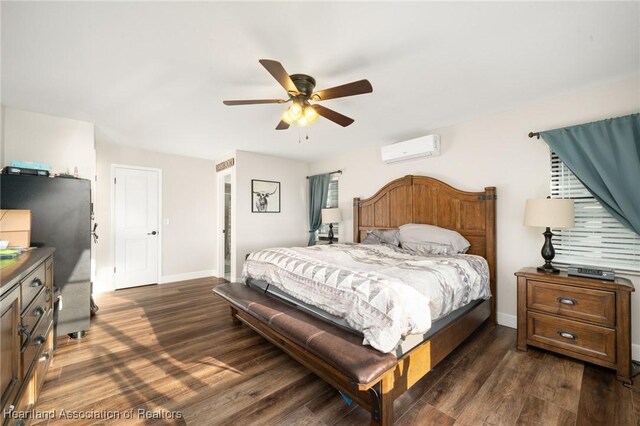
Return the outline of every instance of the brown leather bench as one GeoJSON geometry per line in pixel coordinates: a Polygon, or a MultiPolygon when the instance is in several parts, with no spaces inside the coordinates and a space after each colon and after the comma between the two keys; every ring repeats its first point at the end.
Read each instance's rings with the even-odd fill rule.
{"type": "Polygon", "coordinates": [[[228,302],[238,310],[245,312],[275,331],[287,337],[301,347],[310,352],[345,375],[356,384],[365,385],[370,383],[395,366],[398,358],[391,354],[384,354],[370,347],[362,345],[362,337],[303,312],[294,307],[240,283],[229,283],[215,287],[213,291],[228,302]]]}
{"type": "Polygon", "coordinates": [[[487,300],[398,359],[394,355],[381,353],[369,346],[362,346],[362,337],[299,310],[295,307],[266,295],[262,292],[239,283],[227,283],[215,287],[213,291],[230,305],[232,321],[236,324],[244,323],[310,370],[371,413],[371,425],[391,425],[394,421],[393,401],[426,374],[488,318],[491,312],[491,301],[487,300]]]}

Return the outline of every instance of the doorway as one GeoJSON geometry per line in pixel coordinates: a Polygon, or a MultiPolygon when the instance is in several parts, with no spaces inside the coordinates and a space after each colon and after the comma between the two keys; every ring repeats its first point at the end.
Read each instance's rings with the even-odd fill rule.
{"type": "Polygon", "coordinates": [[[224,200],[224,227],[223,231],[224,235],[224,277],[226,280],[230,280],[231,272],[231,174],[226,174],[224,182],[225,191],[224,200]]]}
{"type": "Polygon", "coordinates": [[[115,288],[118,289],[159,283],[160,273],[160,252],[161,248],[160,219],[161,170],[147,168],[117,165],[112,165],[113,184],[112,199],[113,204],[114,252],[114,266],[115,288]]]}
{"type": "Polygon", "coordinates": [[[227,170],[218,174],[218,220],[220,236],[218,247],[219,259],[218,263],[219,267],[219,276],[229,281],[233,279],[235,269],[233,265],[234,260],[233,249],[233,195],[233,176],[231,170],[227,170]]]}

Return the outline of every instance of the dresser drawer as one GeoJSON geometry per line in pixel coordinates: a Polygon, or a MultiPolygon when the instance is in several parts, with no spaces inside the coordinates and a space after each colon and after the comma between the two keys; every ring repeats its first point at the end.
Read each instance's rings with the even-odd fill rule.
{"type": "Polygon", "coordinates": [[[46,341],[43,345],[41,352],[38,353],[34,370],[34,385],[35,399],[37,400],[43,385],[47,369],[51,361],[53,354],[53,328],[50,328],[48,332],[46,341]]]}
{"type": "Polygon", "coordinates": [[[45,265],[43,263],[21,282],[21,310],[23,310],[30,304],[32,300],[45,285],[46,281],[45,270],[45,265]]]}
{"type": "Polygon", "coordinates": [[[535,281],[529,281],[527,288],[527,308],[535,310],[550,313],[612,327],[615,326],[615,292],[582,288],[535,281]]]}
{"type": "MultiPolygon", "coordinates": [[[[29,382],[26,386],[22,394],[19,399],[16,403],[15,408],[15,413],[22,413],[26,414],[34,408],[33,387],[33,383],[29,382]]],[[[16,415],[16,417],[12,418],[8,421],[7,425],[14,426],[27,426],[31,424],[31,416],[24,418],[25,416],[16,415]]]]}
{"type": "MultiPolygon", "coordinates": [[[[23,327],[28,333],[33,334],[34,329],[39,320],[44,317],[47,317],[51,310],[52,304],[52,296],[49,288],[45,287],[24,311],[21,316],[21,323],[23,327]]],[[[22,333],[22,345],[27,339],[27,333],[22,333]]]]}
{"type": "Polygon", "coordinates": [[[616,362],[616,331],[611,329],[538,313],[530,312],[527,315],[528,340],[533,343],[537,342],[576,353],[613,364],[616,362]]]}
{"type": "Polygon", "coordinates": [[[36,356],[36,355],[40,353],[42,348],[46,347],[47,341],[51,338],[51,334],[49,332],[52,327],[52,310],[49,310],[38,324],[34,332],[31,333],[31,339],[27,341],[26,345],[22,351],[22,365],[23,379],[27,374],[36,356]]]}

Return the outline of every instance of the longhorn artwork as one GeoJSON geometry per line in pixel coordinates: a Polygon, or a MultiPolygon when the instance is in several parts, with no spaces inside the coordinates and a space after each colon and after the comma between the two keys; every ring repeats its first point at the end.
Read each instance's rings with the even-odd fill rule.
{"type": "Polygon", "coordinates": [[[280,213],[280,182],[259,180],[251,180],[252,196],[252,212],[257,213],[280,213]]]}

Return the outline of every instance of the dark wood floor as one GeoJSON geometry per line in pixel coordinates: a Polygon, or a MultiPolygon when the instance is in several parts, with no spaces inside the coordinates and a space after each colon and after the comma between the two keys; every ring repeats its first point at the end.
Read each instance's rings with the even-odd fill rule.
{"type": "MultiPolygon", "coordinates": [[[[326,425],[367,425],[369,414],[355,405],[348,406],[336,391],[244,326],[231,326],[226,306],[211,293],[211,288],[220,281],[204,279],[174,284],[136,288],[99,295],[97,302],[100,307],[86,338],[78,342],[63,338],[48,375],[37,411],[57,410],[58,418],[48,424],[79,424],[141,423],[205,425],[231,424],[326,425]],[[103,417],[120,412],[120,421],[88,419],[59,420],[61,408],[68,413],[93,413],[103,417]],[[150,415],[181,415],[182,419],[142,420],[137,418],[139,408],[150,415]],[[132,411],[134,420],[123,421],[124,415],[132,411]]],[[[396,401],[395,410],[398,425],[516,425],[637,425],[640,418],[640,384],[629,388],[616,381],[613,372],[537,350],[515,351],[515,330],[504,327],[484,326],[416,385],[396,401]]]]}

